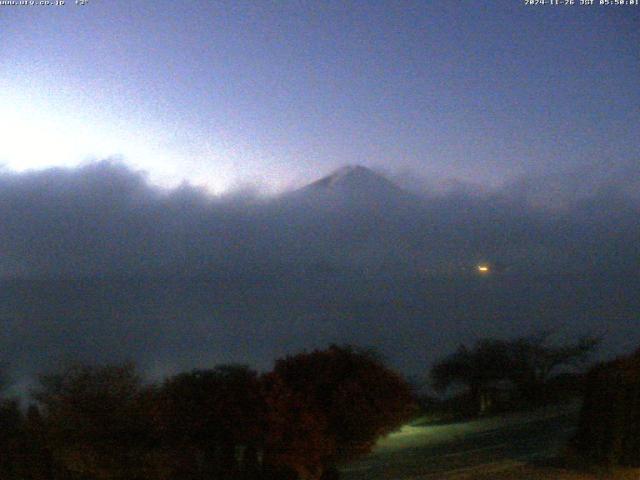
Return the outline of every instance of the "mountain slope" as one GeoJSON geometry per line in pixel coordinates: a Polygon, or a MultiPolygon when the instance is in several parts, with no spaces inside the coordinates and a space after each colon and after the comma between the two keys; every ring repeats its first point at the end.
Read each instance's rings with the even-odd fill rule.
{"type": "Polygon", "coordinates": [[[410,204],[415,202],[411,195],[381,175],[363,166],[357,165],[353,166],[346,166],[289,194],[285,195],[285,198],[306,206],[314,205],[320,207],[338,207],[345,208],[356,207],[360,209],[390,207],[410,204]]]}
{"type": "Polygon", "coordinates": [[[345,166],[322,178],[302,188],[301,191],[311,192],[312,191],[332,191],[336,192],[340,191],[363,192],[383,191],[397,193],[401,193],[402,190],[384,177],[365,167],[358,165],[353,166],[345,166]]]}

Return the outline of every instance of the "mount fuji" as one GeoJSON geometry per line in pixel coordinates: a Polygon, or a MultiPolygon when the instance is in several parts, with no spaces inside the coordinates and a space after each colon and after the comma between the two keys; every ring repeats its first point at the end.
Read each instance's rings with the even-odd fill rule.
{"type": "Polygon", "coordinates": [[[290,193],[284,195],[285,201],[289,200],[300,206],[310,207],[347,208],[354,207],[360,210],[375,210],[402,207],[406,208],[421,203],[419,198],[404,190],[383,176],[368,168],[358,165],[350,165],[341,168],[326,176],[290,193]]]}

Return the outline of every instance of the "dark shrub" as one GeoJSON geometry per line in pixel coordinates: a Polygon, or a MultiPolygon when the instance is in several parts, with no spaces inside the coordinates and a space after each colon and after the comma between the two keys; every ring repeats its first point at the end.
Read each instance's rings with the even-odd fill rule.
{"type": "Polygon", "coordinates": [[[581,455],[597,463],[608,465],[640,466],[640,349],[634,355],[594,367],[587,376],[584,400],[578,432],[575,439],[575,446],[581,455]]]}

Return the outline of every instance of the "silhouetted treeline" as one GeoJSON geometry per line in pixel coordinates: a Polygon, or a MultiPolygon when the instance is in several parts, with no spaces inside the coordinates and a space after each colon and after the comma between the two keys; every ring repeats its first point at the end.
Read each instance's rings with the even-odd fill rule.
{"type": "Polygon", "coordinates": [[[551,332],[542,332],[537,334],[507,340],[495,339],[481,339],[472,347],[461,345],[458,350],[437,362],[429,372],[431,384],[437,391],[444,392],[451,386],[460,386],[466,389],[464,393],[447,401],[446,405],[463,416],[473,416],[499,410],[527,407],[556,402],[572,395],[577,396],[582,394],[583,376],[576,372],[566,371],[566,367],[577,367],[583,365],[600,343],[600,339],[595,337],[585,337],[573,343],[556,344],[551,342],[551,332]]]}
{"type": "Polygon", "coordinates": [[[40,377],[40,385],[33,393],[34,404],[24,414],[16,402],[4,401],[0,408],[0,480],[91,480],[322,479],[337,478],[336,465],[369,451],[378,437],[390,432],[410,417],[414,408],[413,396],[407,383],[371,353],[349,347],[333,346],[325,350],[291,356],[278,360],[272,372],[261,375],[243,366],[225,366],[179,374],[157,385],[144,385],[133,365],[99,366],[76,366],[40,377]]]}
{"type": "Polygon", "coordinates": [[[585,395],[578,432],[574,440],[576,448],[580,455],[592,462],[614,466],[618,465],[640,467],[640,349],[633,355],[595,366],[588,374],[585,395]]]}

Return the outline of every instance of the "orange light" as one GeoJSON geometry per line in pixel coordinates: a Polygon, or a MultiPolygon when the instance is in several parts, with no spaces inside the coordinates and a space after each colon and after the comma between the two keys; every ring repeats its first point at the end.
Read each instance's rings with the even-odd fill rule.
{"type": "Polygon", "coordinates": [[[489,270],[489,266],[485,265],[479,265],[477,268],[480,273],[488,273],[490,269],[489,270]]]}

